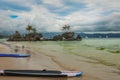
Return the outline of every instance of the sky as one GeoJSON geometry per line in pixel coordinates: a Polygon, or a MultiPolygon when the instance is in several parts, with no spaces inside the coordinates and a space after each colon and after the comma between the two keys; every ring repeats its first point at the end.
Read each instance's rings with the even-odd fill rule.
{"type": "Polygon", "coordinates": [[[10,32],[15,31],[17,30],[21,32],[25,32],[26,30],[27,25],[31,25],[35,28],[36,28],[38,32],[60,32],[63,26],[66,24],[71,26],[71,30],[73,31],[80,32],[90,32],[105,31],[120,31],[120,0],[0,0],[0,32],[10,32]]]}

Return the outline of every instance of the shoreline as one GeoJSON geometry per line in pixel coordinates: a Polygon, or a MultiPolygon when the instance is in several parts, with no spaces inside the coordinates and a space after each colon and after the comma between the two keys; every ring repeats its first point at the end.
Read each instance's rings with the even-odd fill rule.
{"type": "MultiPolygon", "coordinates": [[[[47,52],[45,49],[45,47],[42,48],[38,51],[33,48],[32,50],[31,46],[25,45],[25,48],[23,52],[22,45],[24,44],[17,42],[6,42],[8,43],[4,43],[8,45],[4,45],[0,43],[0,46],[3,45],[2,47],[5,46],[3,47],[8,47],[8,50],[5,50],[5,52],[11,52],[9,51],[13,52],[17,45],[18,49],[19,47],[19,51],[18,53],[22,52],[26,53],[31,54],[31,57],[29,58],[15,59],[17,58],[12,59],[14,58],[5,58],[6,61],[4,61],[5,63],[2,62],[2,60],[0,62],[4,64],[1,68],[5,68],[6,69],[9,67],[5,66],[6,65],[13,63],[18,63],[18,65],[12,65],[12,66],[8,68],[12,69],[44,69],[61,70],[68,70],[75,71],[73,70],[79,71],[83,71],[84,73],[83,77],[74,78],[66,79],[64,80],[75,80],[73,79],[77,80],[81,79],[82,80],[114,80],[112,79],[118,80],[120,79],[119,74],[120,76],[119,70],[117,70],[114,68],[110,66],[108,66],[101,64],[95,64],[90,62],[96,62],[96,60],[94,60],[80,56],[79,56],[72,54],[60,54],[55,51],[57,50],[50,50],[49,48],[47,52]],[[115,79],[112,75],[116,76],[116,78],[115,79]],[[10,60],[12,62],[6,62],[10,60]],[[109,76],[111,75],[111,76],[109,79],[108,76],[109,76]],[[101,77],[104,76],[103,78],[101,77]],[[12,49],[14,50],[11,50],[12,49]],[[51,52],[52,51],[54,52],[51,52]],[[24,65],[25,64],[27,65],[24,65]],[[109,72],[111,73],[108,73],[109,72]]],[[[20,79],[18,78],[20,77],[16,77],[16,80],[20,79]]],[[[37,79],[32,78],[34,79],[29,79],[32,80],[37,80],[37,79]]],[[[45,79],[40,79],[38,77],[38,80],[43,80],[45,79]]],[[[58,80],[58,79],[51,79],[54,80],[58,80]]],[[[59,80],[63,80],[64,79],[60,79],[59,80]]],[[[46,79],[45,80],[48,80],[48,78],[46,79]]],[[[3,61],[4,59],[2,57],[3,61]]],[[[2,79],[1,76],[0,78],[2,79]]],[[[22,79],[24,80],[24,78],[22,79]]],[[[11,80],[13,80],[12,78],[11,80]]],[[[6,78],[7,80],[7,77],[6,78]]]]}

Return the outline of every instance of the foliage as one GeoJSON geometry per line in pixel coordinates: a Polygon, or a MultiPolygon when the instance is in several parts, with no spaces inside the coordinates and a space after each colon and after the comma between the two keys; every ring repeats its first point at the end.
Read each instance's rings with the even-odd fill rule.
{"type": "Polygon", "coordinates": [[[69,25],[65,25],[62,27],[62,31],[68,32],[70,30],[71,26],[69,25]]]}
{"type": "Polygon", "coordinates": [[[26,29],[30,34],[30,31],[34,28],[30,25],[28,25],[26,29]]]}

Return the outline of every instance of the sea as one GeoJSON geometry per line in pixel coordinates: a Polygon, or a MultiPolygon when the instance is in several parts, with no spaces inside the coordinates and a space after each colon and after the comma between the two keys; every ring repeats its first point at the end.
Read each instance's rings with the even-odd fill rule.
{"type": "MultiPolygon", "coordinates": [[[[102,50],[108,49],[109,50],[114,52],[112,53],[116,52],[114,53],[120,53],[120,38],[83,38],[82,41],[60,41],[62,45],[62,43],[65,44],[70,43],[69,46],[72,46],[72,42],[73,44],[76,43],[77,43],[77,45],[87,46],[88,47],[93,47],[97,49],[102,50]]],[[[6,42],[7,40],[7,38],[3,39],[0,39],[0,43],[6,42]]],[[[54,35],[56,34],[49,34],[49,35],[49,37],[47,37],[48,35],[44,34],[45,35],[47,36],[45,36],[46,38],[50,38],[54,35]]],[[[58,34],[59,36],[59,33],[58,34]]]]}
{"type": "MultiPolygon", "coordinates": [[[[77,35],[81,35],[82,38],[120,38],[120,32],[75,32],[74,34],[74,38],[78,37],[77,36],[77,35]]],[[[61,32],[44,32],[41,34],[45,37],[43,38],[53,38],[53,36],[57,35],[61,35],[63,33],[61,32]]]]}

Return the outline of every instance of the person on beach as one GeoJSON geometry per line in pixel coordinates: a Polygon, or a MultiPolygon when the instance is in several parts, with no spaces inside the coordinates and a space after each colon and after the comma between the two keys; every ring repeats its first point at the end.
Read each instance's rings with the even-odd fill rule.
{"type": "Polygon", "coordinates": [[[25,48],[23,44],[22,47],[23,50],[25,48]]]}
{"type": "Polygon", "coordinates": [[[18,51],[17,47],[16,49],[14,49],[15,52],[19,52],[18,51]]]}

